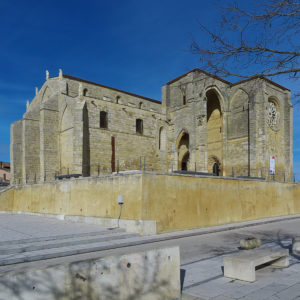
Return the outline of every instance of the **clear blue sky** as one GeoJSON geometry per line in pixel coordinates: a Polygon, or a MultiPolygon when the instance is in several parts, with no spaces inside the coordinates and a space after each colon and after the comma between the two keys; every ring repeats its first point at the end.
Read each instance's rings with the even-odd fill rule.
{"type": "MultiPolygon", "coordinates": [[[[182,1],[172,0],[116,0],[106,1],[102,0],[70,1],[38,1],[30,0],[24,1],[0,0],[0,110],[1,114],[0,123],[1,136],[0,143],[0,160],[9,161],[10,124],[15,121],[21,119],[26,107],[26,100],[33,99],[35,87],[41,87],[45,79],[45,69],[49,70],[51,76],[58,75],[58,69],[62,68],[64,73],[157,99],[161,100],[161,86],[171,79],[199,66],[198,57],[189,52],[189,46],[193,36],[205,43],[206,36],[202,36],[197,22],[200,21],[212,29],[219,17],[215,3],[225,3],[229,1],[217,1],[191,0],[182,1]]],[[[300,147],[299,130],[300,119],[298,115],[299,109],[294,109],[294,171],[300,179],[300,147]]],[[[291,89],[296,88],[296,82],[289,81],[284,78],[272,78],[277,82],[291,89]]],[[[248,5],[253,1],[245,0],[243,5],[248,5]]]]}

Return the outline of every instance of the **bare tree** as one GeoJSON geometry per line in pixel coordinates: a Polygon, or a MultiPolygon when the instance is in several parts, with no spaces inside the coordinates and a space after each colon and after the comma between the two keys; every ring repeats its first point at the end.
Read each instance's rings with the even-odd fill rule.
{"type": "Polygon", "coordinates": [[[200,23],[201,30],[205,32],[209,38],[209,43],[199,42],[195,39],[191,41],[191,52],[199,55],[202,68],[211,73],[221,76],[233,76],[241,78],[248,78],[252,76],[263,76],[270,77],[283,74],[294,79],[298,79],[300,72],[299,60],[300,54],[300,0],[271,0],[257,1],[253,0],[252,9],[245,9],[240,5],[236,3],[225,7],[221,7],[221,16],[220,21],[216,29],[212,30],[200,23]]]}

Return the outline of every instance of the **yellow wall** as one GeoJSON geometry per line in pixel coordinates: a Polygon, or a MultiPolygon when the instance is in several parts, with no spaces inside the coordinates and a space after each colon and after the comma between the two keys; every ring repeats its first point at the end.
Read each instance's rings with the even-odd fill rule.
{"type": "Polygon", "coordinates": [[[143,207],[143,219],[156,219],[157,223],[157,228],[159,232],[209,226],[250,220],[285,215],[300,213],[300,192],[298,184],[291,184],[275,182],[270,182],[213,178],[199,178],[183,176],[178,176],[156,175],[158,176],[145,175],[143,181],[143,195],[145,207],[143,207]]]}
{"type": "Polygon", "coordinates": [[[85,178],[73,180],[21,186],[17,186],[4,192],[0,193],[0,211],[16,211],[57,214],[117,218],[119,211],[117,200],[118,194],[124,194],[124,202],[122,214],[122,219],[151,220],[157,220],[157,232],[180,230],[270,217],[300,213],[300,189],[298,184],[230,179],[222,178],[200,178],[178,175],[140,173],[140,174],[105,176],[94,178],[85,178]]]}

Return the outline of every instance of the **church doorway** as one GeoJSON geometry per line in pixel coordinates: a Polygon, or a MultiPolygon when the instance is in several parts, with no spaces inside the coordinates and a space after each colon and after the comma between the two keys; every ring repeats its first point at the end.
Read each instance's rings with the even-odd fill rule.
{"type": "Polygon", "coordinates": [[[189,160],[190,156],[189,147],[189,135],[187,132],[183,131],[182,131],[177,140],[177,144],[178,162],[178,168],[179,170],[188,171],[189,169],[189,160]]]}
{"type": "Polygon", "coordinates": [[[181,170],[186,171],[188,170],[189,152],[187,152],[182,159],[181,164],[181,170]]]}
{"type": "Polygon", "coordinates": [[[219,170],[220,172],[219,164],[218,163],[214,163],[213,168],[213,173],[215,176],[219,176],[219,170]]]}

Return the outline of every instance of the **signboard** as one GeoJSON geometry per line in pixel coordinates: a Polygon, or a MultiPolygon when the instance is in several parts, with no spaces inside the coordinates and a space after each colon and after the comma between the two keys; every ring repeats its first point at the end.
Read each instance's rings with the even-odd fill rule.
{"type": "Polygon", "coordinates": [[[270,166],[269,173],[273,175],[275,174],[275,156],[270,156],[270,166]]]}

